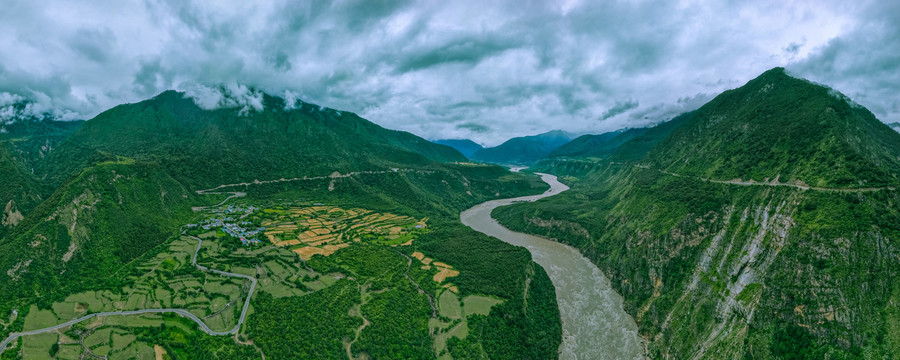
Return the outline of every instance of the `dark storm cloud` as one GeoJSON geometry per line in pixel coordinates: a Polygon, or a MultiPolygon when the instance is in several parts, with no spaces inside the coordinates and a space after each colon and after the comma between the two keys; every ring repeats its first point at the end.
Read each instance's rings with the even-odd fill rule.
{"type": "Polygon", "coordinates": [[[900,103],[894,95],[900,87],[899,7],[893,2],[852,3],[836,1],[808,2],[761,1],[745,3],[684,0],[678,1],[369,1],[365,0],[268,2],[153,0],[70,4],[14,0],[4,4],[0,24],[0,91],[25,97],[87,117],[122,102],[135,102],[170,88],[187,90],[208,104],[231,104],[228,99],[248,110],[255,107],[241,85],[357,113],[387,127],[411,131],[429,138],[469,137],[492,146],[510,137],[560,129],[576,132],[600,132],[655,123],[696,108],[721,91],[739,85],[773,66],[786,66],[794,72],[832,86],[871,109],[880,119],[898,121],[900,103]],[[233,89],[218,94],[208,89],[233,89]]]}

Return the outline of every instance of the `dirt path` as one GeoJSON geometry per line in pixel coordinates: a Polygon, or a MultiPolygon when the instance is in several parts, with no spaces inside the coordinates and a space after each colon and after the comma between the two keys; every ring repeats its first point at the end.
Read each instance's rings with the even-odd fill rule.
{"type": "Polygon", "coordinates": [[[432,318],[437,318],[437,308],[434,300],[430,294],[422,289],[408,274],[412,263],[412,258],[398,251],[397,253],[407,258],[408,262],[407,268],[404,275],[417,289],[420,294],[424,294],[428,298],[429,304],[433,311],[432,318]]]}
{"type": "Polygon", "coordinates": [[[357,342],[362,331],[371,324],[367,318],[363,315],[361,307],[366,304],[369,300],[368,287],[369,289],[370,284],[365,284],[360,287],[361,303],[355,305],[352,309],[355,315],[363,320],[363,324],[354,330],[355,334],[353,340],[344,343],[344,346],[348,360],[357,360],[358,358],[353,357],[352,350],[352,345],[357,342]]]}

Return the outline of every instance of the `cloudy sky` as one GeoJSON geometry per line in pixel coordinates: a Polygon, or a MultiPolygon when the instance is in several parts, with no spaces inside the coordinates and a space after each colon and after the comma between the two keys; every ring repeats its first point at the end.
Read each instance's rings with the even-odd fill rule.
{"type": "Polygon", "coordinates": [[[582,1],[576,0],[532,1],[252,1],[120,0],[76,2],[4,0],[0,20],[0,103],[23,97],[35,102],[35,108],[67,118],[88,118],[119,103],[140,101],[167,89],[203,89],[204,85],[228,84],[237,89],[244,85],[274,94],[289,93],[306,101],[357,113],[385,127],[410,131],[427,138],[469,138],[492,146],[510,137],[560,129],[576,132],[599,132],[658,122],[699,106],[723,90],[736,87],[768,69],[779,65],[814,81],[830,85],[872,110],[884,122],[900,122],[900,1],[582,1]]]}

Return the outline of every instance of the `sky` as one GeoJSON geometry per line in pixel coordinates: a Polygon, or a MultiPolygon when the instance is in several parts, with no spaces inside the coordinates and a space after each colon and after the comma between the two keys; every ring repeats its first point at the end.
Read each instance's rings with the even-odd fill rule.
{"type": "Polygon", "coordinates": [[[199,103],[213,108],[228,103],[245,111],[257,111],[259,91],[356,113],[384,127],[408,131],[429,139],[467,138],[493,146],[509,138],[559,129],[577,133],[595,133],[654,124],[697,108],[722,91],[739,86],[772,67],[784,66],[793,74],[831,86],[871,110],[883,122],[900,122],[900,1],[714,1],[710,0],[634,1],[502,1],[252,1],[122,0],[69,2],[30,0],[4,0],[0,20],[0,120],[17,112],[44,112],[62,119],[87,119],[118,104],[144,100],[170,88],[185,91],[199,103]],[[245,97],[233,101],[209,91],[222,88],[245,97]],[[26,109],[7,106],[21,98],[33,103],[26,109]]]}

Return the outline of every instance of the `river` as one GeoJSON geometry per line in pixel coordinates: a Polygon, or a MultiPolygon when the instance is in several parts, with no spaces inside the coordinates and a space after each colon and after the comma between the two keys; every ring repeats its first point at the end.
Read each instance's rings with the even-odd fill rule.
{"type": "Polygon", "coordinates": [[[500,239],[510,244],[527,248],[531,253],[534,261],[545,269],[554,285],[561,315],[563,338],[559,351],[559,358],[564,360],[585,359],[642,359],[643,343],[637,333],[637,328],[634,319],[623,310],[623,298],[611,288],[609,281],[601,271],[577,250],[567,245],[540,237],[512,231],[504,227],[491,217],[492,210],[498,207],[525,201],[534,201],[564,192],[569,188],[557,180],[556,176],[545,174],[537,174],[552,187],[543,194],[516,198],[489,201],[475,206],[461,213],[461,221],[472,229],[500,239]]]}

